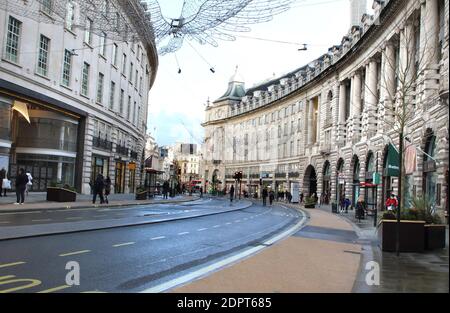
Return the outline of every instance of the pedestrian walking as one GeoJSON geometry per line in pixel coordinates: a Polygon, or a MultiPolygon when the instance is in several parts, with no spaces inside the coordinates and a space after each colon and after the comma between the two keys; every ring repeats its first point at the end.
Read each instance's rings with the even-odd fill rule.
{"type": "Polygon", "coordinates": [[[0,188],[1,186],[0,192],[0,196],[1,198],[3,193],[3,197],[7,197],[6,192],[7,189],[11,189],[11,181],[9,180],[9,176],[5,168],[2,168],[0,171],[0,188]]]}
{"type": "Polygon", "coordinates": [[[22,167],[21,169],[20,167],[18,177],[17,175],[15,184],[16,190],[16,194],[17,200],[15,204],[19,204],[21,205],[24,203],[26,186],[28,182],[28,177],[25,172],[25,171],[22,167]]]}
{"type": "Polygon", "coordinates": [[[272,205],[275,198],[275,195],[273,190],[272,189],[269,193],[269,201],[270,205],[272,205]]]}
{"type": "Polygon", "coordinates": [[[342,197],[341,196],[339,204],[340,206],[340,213],[343,213],[344,212],[345,204],[345,199],[346,198],[342,197]]]}
{"type": "Polygon", "coordinates": [[[102,174],[98,174],[96,179],[94,183],[93,200],[93,204],[97,203],[96,202],[97,194],[100,198],[100,204],[103,204],[104,202],[103,191],[105,183],[104,184],[104,179],[102,174]]]}
{"type": "Polygon", "coordinates": [[[109,202],[108,197],[111,191],[112,182],[109,176],[107,176],[104,182],[105,188],[104,186],[105,190],[104,202],[108,204],[109,202]]]}
{"type": "Polygon", "coordinates": [[[262,191],[262,194],[263,206],[266,206],[266,201],[268,196],[268,192],[267,187],[264,187],[262,191]]]}
{"type": "Polygon", "coordinates": [[[167,181],[166,180],[163,184],[163,199],[168,199],[169,187],[169,182],[167,181]]]}
{"type": "Polygon", "coordinates": [[[357,201],[355,213],[356,213],[356,217],[359,221],[360,223],[361,219],[364,219],[365,211],[365,206],[364,197],[361,195],[360,195],[357,201]]]}
{"type": "Polygon", "coordinates": [[[303,202],[304,195],[302,191],[300,194],[300,203],[304,203],[303,202]]]}
{"type": "Polygon", "coordinates": [[[26,195],[28,196],[29,189],[31,188],[32,184],[33,177],[32,177],[30,172],[26,172],[26,173],[28,180],[27,184],[26,185],[26,195]]]}
{"type": "Polygon", "coordinates": [[[348,213],[348,209],[351,204],[351,203],[350,199],[346,198],[345,198],[344,202],[345,208],[345,213],[348,213]]]}
{"type": "Polygon", "coordinates": [[[229,192],[230,200],[230,205],[232,205],[232,203],[234,196],[234,190],[235,190],[233,185],[232,185],[229,192]]]}

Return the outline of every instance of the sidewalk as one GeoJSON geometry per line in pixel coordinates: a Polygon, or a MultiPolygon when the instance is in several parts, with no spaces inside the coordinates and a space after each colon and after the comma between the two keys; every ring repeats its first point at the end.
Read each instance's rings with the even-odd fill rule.
{"type": "Polygon", "coordinates": [[[309,216],[309,221],[306,226],[292,236],[279,242],[257,254],[204,278],[173,290],[173,292],[267,292],[351,292],[358,273],[361,255],[361,245],[355,243],[356,237],[350,224],[335,216],[319,210],[304,210],[309,216]]]}
{"type": "Polygon", "coordinates": [[[25,203],[22,205],[15,205],[16,197],[11,193],[6,197],[0,197],[0,213],[5,212],[20,212],[38,210],[66,209],[75,208],[96,208],[100,206],[115,207],[121,206],[149,204],[170,203],[174,203],[197,200],[200,197],[193,195],[194,196],[181,195],[165,200],[160,196],[146,200],[135,200],[135,194],[111,194],[109,197],[109,204],[100,204],[98,198],[96,205],[92,204],[92,195],[77,194],[76,202],[56,202],[46,201],[46,192],[30,192],[28,196],[25,197],[25,203]]]}
{"type": "MultiPolygon", "coordinates": [[[[406,292],[449,292],[449,278],[448,245],[444,250],[421,253],[402,253],[399,258],[393,253],[382,252],[378,245],[372,217],[359,221],[354,218],[354,211],[350,211],[346,214],[331,214],[331,206],[323,206],[315,209],[301,209],[309,215],[310,221],[296,234],[244,260],[204,278],[173,290],[171,292],[333,292],[344,293],[355,292],[359,293],[406,292]],[[380,266],[380,286],[368,286],[365,281],[366,272],[365,266],[368,261],[376,261],[380,266]]],[[[295,208],[299,208],[299,204],[279,204],[295,208]]]]}

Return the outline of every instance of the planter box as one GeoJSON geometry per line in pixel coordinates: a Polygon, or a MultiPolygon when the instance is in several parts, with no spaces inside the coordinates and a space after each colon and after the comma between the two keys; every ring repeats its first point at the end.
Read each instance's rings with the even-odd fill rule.
{"type": "MultiPolygon", "coordinates": [[[[400,252],[423,252],[425,245],[425,221],[416,221],[400,220],[400,252]]],[[[397,220],[381,220],[378,226],[378,232],[379,244],[381,247],[382,251],[394,252],[396,251],[397,229],[397,220]]]]}
{"type": "Polygon", "coordinates": [[[144,192],[136,193],[136,200],[146,200],[147,198],[147,191],[142,191],[144,192]]]}
{"type": "Polygon", "coordinates": [[[425,249],[429,250],[438,249],[443,249],[445,248],[446,240],[446,226],[444,225],[436,225],[430,224],[432,225],[426,225],[424,226],[425,234],[425,249]]]}
{"type": "Polygon", "coordinates": [[[304,208],[315,208],[315,203],[311,203],[313,204],[306,204],[305,203],[304,208]]]}
{"type": "Polygon", "coordinates": [[[66,189],[58,187],[47,187],[47,198],[46,196],[47,201],[64,202],[75,202],[76,200],[76,192],[66,189]]]}

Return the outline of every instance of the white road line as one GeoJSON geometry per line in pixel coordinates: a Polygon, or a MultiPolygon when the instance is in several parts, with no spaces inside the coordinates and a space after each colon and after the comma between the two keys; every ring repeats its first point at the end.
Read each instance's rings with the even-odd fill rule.
{"type": "Polygon", "coordinates": [[[154,237],[149,240],[157,240],[167,238],[164,236],[157,236],[159,237],[154,237]]]}
{"type": "Polygon", "coordinates": [[[65,219],[70,220],[82,219],[84,217],[68,217],[65,219]]]}
{"type": "Polygon", "coordinates": [[[182,233],[178,233],[178,235],[185,235],[190,233],[188,232],[180,232],[182,233]]]}
{"type": "Polygon", "coordinates": [[[92,217],[96,218],[101,217],[105,217],[108,215],[96,215],[92,217]]]}
{"type": "Polygon", "coordinates": [[[227,222],[226,225],[231,225],[232,223],[231,222],[227,222]]]}
{"type": "Polygon", "coordinates": [[[236,220],[233,222],[237,223],[241,222],[241,220],[236,220]]]}
{"type": "Polygon", "coordinates": [[[134,242],[125,242],[127,243],[122,243],[113,245],[113,247],[118,247],[132,245],[136,243],[134,242]]]}
{"type": "Polygon", "coordinates": [[[92,250],[82,250],[80,251],[71,252],[62,254],[58,255],[62,257],[69,256],[78,254],[87,253],[91,251],[92,250]]]}
{"type": "Polygon", "coordinates": [[[197,229],[197,231],[203,231],[209,229],[207,228],[199,228],[201,229],[197,229]]]}
{"type": "Polygon", "coordinates": [[[37,219],[33,220],[30,221],[34,222],[43,222],[50,221],[53,219],[37,219]]]}
{"type": "Polygon", "coordinates": [[[271,244],[298,231],[304,224],[307,216],[303,215],[302,219],[296,224],[284,232],[263,243],[263,244],[246,250],[236,255],[227,258],[218,262],[209,265],[196,271],[177,278],[153,287],[141,291],[141,293],[153,293],[162,292],[175,287],[186,283],[203,276],[214,271],[216,271],[228,265],[236,262],[261,250],[266,248],[266,246],[271,244]]]}
{"type": "Polygon", "coordinates": [[[6,215],[10,215],[25,214],[35,214],[42,213],[42,211],[34,211],[32,212],[18,212],[4,213],[0,213],[0,216],[6,215]]]}
{"type": "Polygon", "coordinates": [[[10,221],[0,221],[0,224],[5,224],[12,223],[10,221]]]}
{"type": "Polygon", "coordinates": [[[221,226],[219,225],[214,225],[213,228],[217,228],[221,226]]]}

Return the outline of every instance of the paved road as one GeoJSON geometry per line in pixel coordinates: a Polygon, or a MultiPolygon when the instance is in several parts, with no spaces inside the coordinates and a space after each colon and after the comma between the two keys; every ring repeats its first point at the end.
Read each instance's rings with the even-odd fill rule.
{"type": "Polygon", "coordinates": [[[254,205],[243,210],[189,219],[146,225],[40,237],[0,241],[0,292],[91,292],[95,291],[106,292],[138,292],[150,288],[217,262],[251,247],[258,245],[267,238],[271,237],[299,221],[301,213],[291,209],[276,206],[264,207],[254,205]],[[65,268],[68,261],[76,261],[80,264],[81,282],[80,286],[65,286],[65,277],[68,272],[65,268]]]}
{"type": "Polygon", "coordinates": [[[105,204],[95,209],[89,208],[33,211],[8,213],[0,213],[0,226],[11,226],[34,225],[42,224],[59,223],[75,221],[100,220],[105,220],[135,217],[183,215],[183,214],[201,211],[206,211],[219,206],[223,204],[223,201],[214,199],[204,199],[178,204],[155,204],[132,206],[121,208],[118,207],[110,208],[105,204]]]}

